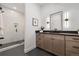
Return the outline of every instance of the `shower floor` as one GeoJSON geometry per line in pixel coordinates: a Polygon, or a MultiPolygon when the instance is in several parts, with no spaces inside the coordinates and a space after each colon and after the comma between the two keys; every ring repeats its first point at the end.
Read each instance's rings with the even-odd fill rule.
{"type": "Polygon", "coordinates": [[[0,46],[0,49],[10,46],[17,44],[19,44],[23,42],[24,42],[24,40],[20,40],[20,41],[13,42],[5,44],[2,44],[2,46],[0,46]]]}

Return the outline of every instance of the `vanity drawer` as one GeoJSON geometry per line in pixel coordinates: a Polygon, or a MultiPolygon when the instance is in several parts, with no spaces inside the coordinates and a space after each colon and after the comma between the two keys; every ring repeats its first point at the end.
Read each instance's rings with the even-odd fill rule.
{"type": "Polygon", "coordinates": [[[75,56],[76,55],[77,56],[78,55],[79,57],[79,37],[66,36],[66,55],[75,56]]]}
{"type": "Polygon", "coordinates": [[[67,51],[66,57],[67,56],[79,56],[79,53],[76,53],[72,51],[67,51]]]}
{"type": "Polygon", "coordinates": [[[50,34],[44,34],[44,38],[47,39],[52,39],[52,36],[54,35],[50,34]]]}
{"type": "Polygon", "coordinates": [[[65,37],[67,41],[78,42],[79,44],[79,37],[73,36],[65,36],[65,37]]]}
{"type": "Polygon", "coordinates": [[[52,38],[57,40],[61,39],[59,40],[64,40],[64,35],[53,35],[52,38]]]}

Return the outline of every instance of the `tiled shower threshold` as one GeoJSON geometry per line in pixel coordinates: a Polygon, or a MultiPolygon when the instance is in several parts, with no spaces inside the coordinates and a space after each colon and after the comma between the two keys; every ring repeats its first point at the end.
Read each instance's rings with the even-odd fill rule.
{"type": "Polygon", "coordinates": [[[23,43],[24,41],[25,40],[22,40],[14,42],[3,44],[2,45],[1,47],[0,45],[0,49],[7,47],[14,45],[23,43]]]}

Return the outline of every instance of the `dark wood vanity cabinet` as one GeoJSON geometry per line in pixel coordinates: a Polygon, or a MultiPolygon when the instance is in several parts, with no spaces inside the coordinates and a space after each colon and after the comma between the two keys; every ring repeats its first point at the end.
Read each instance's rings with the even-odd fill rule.
{"type": "Polygon", "coordinates": [[[41,48],[45,50],[55,54],[58,55],[64,55],[64,36],[62,35],[58,35],[46,34],[40,33],[42,34],[37,35],[37,41],[36,39],[37,43],[37,47],[41,48]]]}
{"type": "Polygon", "coordinates": [[[78,34],[68,33],[54,33],[48,32],[50,33],[46,32],[40,33],[40,32],[35,34],[38,36],[36,36],[37,40],[36,38],[37,43],[36,41],[37,45],[36,43],[37,47],[38,47],[50,52],[56,55],[64,56],[62,55],[71,56],[79,56],[79,35],[78,34]]]}
{"type": "Polygon", "coordinates": [[[71,56],[79,56],[79,37],[73,36],[65,36],[66,42],[66,55],[71,56]]]}

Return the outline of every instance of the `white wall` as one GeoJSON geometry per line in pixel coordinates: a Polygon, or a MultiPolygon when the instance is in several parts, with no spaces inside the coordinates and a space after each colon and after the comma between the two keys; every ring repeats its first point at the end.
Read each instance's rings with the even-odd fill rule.
{"type": "Polygon", "coordinates": [[[45,21],[47,17],[49,17],[50,14],[60,11],[63,11],[63,21],[64,21],[64,15],[67,11],[69,14],[69,18],[68,16],[69,22],[69,28],[65,28],[64,23],[64,22],[63,23],[63,27],[64,25],[63,30],[75,30],[79,29],[79,18],[78,20],[79,16],[79,4],[55,4],[51,3],[53,4],[45,4],[44,6],[44,3],[42,7],[41,5],[41,13],[42,19],[41,17],[42,21],[41,20],[42,24],[42,25],[46,27],[46,25],[45,21]]]}
{"type": "Polygon", "coordinates": [[[40,26],[40,6],[38,4],[32,3],[26,3],[26,13],[25,26],[25,51],[24,49],[25,53],[35,48],[36,46],[36,37],[35,30],[38,30],[40,26]],[[33,17],[38,19],[39,22],[37,23],[39,23],[37,27],[32,26],[32,19],[33,17]]]}
{"type": "Polygon", "coordinates": [[[5,39],[4,40],[0,40],[0,44],[3,43],[1,44],[8,43],[16,41],[23,40],[24,38],[24,14],[21,13],[11,9],[4,7],[3,8],[4,12],[3,17],[3,35],[5,39]],[[18,31],[18,32],[15,31],[14,23],[18,23],[18,29],[17,27],[18,31]]]}

